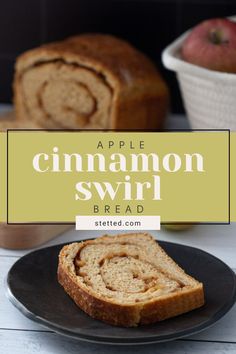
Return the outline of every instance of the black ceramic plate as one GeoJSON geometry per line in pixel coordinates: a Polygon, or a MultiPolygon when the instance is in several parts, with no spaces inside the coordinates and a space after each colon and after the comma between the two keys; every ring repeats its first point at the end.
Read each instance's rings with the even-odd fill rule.
{"type": "Polygon", "coordinates": [[[236,277],[232,270],[220,260],[209,254],[198,249],[166,242],[159,242],[169,255],[192,276],[204,283],[206,299],[206,304],[201,308],[180,316],[151,325],[134,328],[128,328],[114,327],[93,319],[80,310],[57,282],[57,273],[58,253],[63,245],[54,246],[32,252],[21,258],[13,265],[8,274],[7,281],[7,294],[11,302],[25,315],[31,319],[53,330],[58,333],[82,340],[111,344],[141,344],[168,341],[196,333],[212,325],[224,315],[232,306],[236,299],[236,277]]]}

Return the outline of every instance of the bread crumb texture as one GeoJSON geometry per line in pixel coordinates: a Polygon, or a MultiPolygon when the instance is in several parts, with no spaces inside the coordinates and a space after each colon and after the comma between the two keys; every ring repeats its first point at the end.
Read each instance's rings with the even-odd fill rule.
{"type": "Polygon", "coordinates": [[[203,284],[186,274],[164,251],[153,238],[152,236],[146,233],[135,233],[113,236],[103,236],[96,239],[64,246],[59,255],[58,280],[65,290],[82,310],[94,318],[102,320],[110,324],[129,327],[156,322],[190,311],[203,305],[204,299],[203,284]]]}

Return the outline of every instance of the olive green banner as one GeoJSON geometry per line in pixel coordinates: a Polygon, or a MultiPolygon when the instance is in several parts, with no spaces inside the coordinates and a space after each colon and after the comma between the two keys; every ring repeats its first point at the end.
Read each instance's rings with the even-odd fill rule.
{"type": "Polygon", "coordinates": [[[157,132],[90,132],[46,131],[9,131],[0,134],[1,168],[0,192],[1,196],[0,220],[10,223],[54,223],[74,222],[77,215],[103,216],[107,215],[160,216],[162,222],[199,222],[226,223],[236,220],[236,189],[234,181],[236,180],[236,134],[225,131],[157,132]]]}
{"type": "Polygon", "coordinates": [[[0,222],[6,222],[7,218],[7,167],[7,133],[1,133],[0,131],[0,222]]]}

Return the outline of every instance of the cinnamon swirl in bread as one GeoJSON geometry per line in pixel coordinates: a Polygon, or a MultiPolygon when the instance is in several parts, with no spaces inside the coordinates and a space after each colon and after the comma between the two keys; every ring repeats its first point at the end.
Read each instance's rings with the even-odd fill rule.
{"type": "Polygon", "coordinates": [[[149,234],[136,233],[113,236],[103,236],[93,240],[71,244],[63,247],[59,255],[58,278],[60,284],[80,308],[92,317],[113,325],[130,327],[160,321],[196,309],[204,304],[203,284],[188,275],[172,260],[149,234]]]}

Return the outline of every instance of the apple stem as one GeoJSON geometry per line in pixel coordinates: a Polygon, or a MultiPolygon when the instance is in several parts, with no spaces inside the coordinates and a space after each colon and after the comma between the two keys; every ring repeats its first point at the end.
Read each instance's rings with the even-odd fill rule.
{"type": "Polygon", "coordinates": [[[224,39],[222,35],[222,31],[219,29],[214,29],[212,30],[211,31],[209,37],[210,42],[216,45],[225,44],[229,43],[228,42],[228,40],[224,39]]]}

